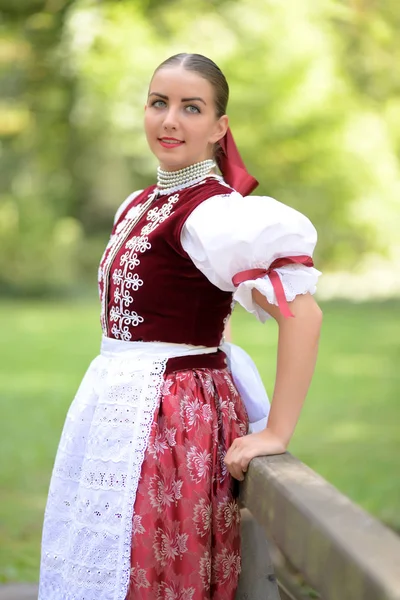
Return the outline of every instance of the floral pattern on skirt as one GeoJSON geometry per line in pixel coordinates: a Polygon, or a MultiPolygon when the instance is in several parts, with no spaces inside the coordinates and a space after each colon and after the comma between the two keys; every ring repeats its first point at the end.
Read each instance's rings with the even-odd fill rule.
{"type": "Polygon", "coordinates": [[[131,560],[131,576],[127,600],[234,600],[240,569],[240,514],[237,499],[237,483],[230,475],[224,463],[224,455],[234,439],[247,433],[248,421],[246,410],[227,370],[197,369],[174,372],[166,376],[160,405],[156,412],[143,465],[134,508],[131,560]]]}

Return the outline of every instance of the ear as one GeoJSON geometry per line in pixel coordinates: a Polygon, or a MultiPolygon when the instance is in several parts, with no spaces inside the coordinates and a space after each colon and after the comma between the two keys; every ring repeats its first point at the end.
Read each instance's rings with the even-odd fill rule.
{"type": "Polygon", "coordinates": [[[209,142],[214,144],[224,137],[229,125],[229,119],[227,115],[223,115],[216,121],[215,130],[214,134],[212,135],[209,142]]]}

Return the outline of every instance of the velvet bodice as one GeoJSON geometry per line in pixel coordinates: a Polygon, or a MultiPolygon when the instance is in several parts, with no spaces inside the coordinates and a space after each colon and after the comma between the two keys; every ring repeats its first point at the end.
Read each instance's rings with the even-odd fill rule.
{"type": "Polygon", "coordinates": [[[190,214],[198,205],[212,196],[230,194],[233,190],[211,176],[198,184],[169,195],[155,195],[155,186],[147,188],[126,205],[115,222],[111,237],[100,263],[99,276],[99,287],[102,304],[102,328],[106,336],[127,341],[159,341],[210,346],[218,346],[222,337],[225,322],[231,311],[232,293],[223,291],[214,285],[198,270],[182,247],[180,239],[182,227],[190,214]]]}

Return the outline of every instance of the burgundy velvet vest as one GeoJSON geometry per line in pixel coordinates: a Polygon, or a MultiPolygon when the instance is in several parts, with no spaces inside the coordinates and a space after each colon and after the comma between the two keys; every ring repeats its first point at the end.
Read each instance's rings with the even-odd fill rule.
{"type": "Polygon", "coordinates": [[[125,207],[114,226],[111,237],[100,264],[99,275],[99,287],[102,304],[102,329],[106,336],[127,341],[158,341],[209,346],[219,346],[222,337],[225,321],[231,311],[232,293],[219,290],[197,269],[181,245],[180,238],[182,228],[190,213],[205,200],[213,196],[230,194],[233,190],[211,176],[198,184],[170,195],[160,195],[151,200],[155,187],[147,188],[125,207]]]}

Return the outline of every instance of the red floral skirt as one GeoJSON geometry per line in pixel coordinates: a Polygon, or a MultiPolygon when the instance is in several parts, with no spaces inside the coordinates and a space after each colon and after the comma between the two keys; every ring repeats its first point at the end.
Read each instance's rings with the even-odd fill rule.
{"type": "Polygon", "coordinates": [[[237,483],[230,475],[224,463],[224,455],[234,439],[247,433],[248,421],[246,411],[227,369],[194,369],[174,372],[166,376],[160,405],[155,415],[135,501],[131,557],[131,577],[127,600],[234,600],[240,569],[240,516],[237,498],[237,483]]]}

